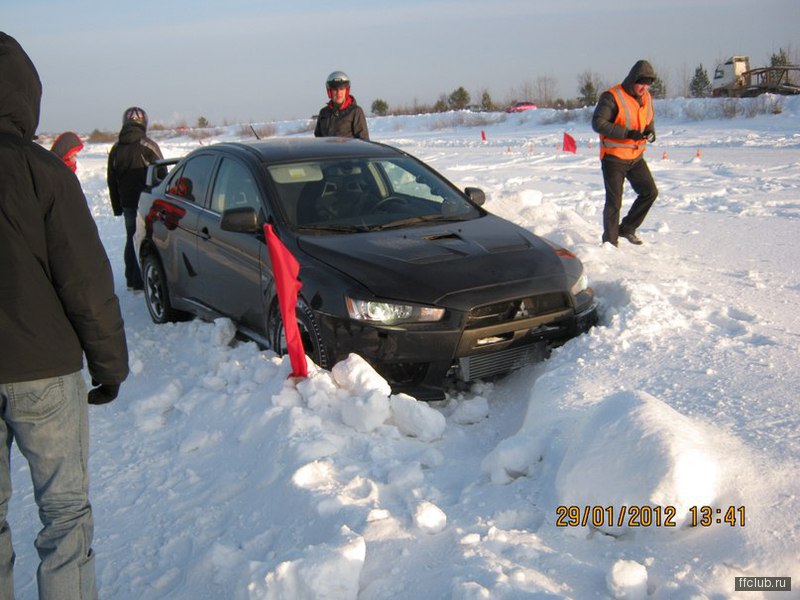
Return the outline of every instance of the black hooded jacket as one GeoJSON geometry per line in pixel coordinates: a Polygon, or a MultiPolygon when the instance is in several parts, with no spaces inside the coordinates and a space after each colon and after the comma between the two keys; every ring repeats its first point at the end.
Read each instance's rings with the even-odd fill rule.
{"type": "Polygon", "coordinates": [[[112,270],[78,179],[58,156],[32,141],[38,124],[42,87],[35,67],[15,39],[0,31],[0,384],[28,381],[65,375],[81,370],[85,353],[91,377],[100,383],[121,383],[128,375],[128,356],[122,317],[114,288],[112,270]]]}
{"type": "Polygon", "coordinates": [[[109,155],[107,174],[107,180],[113,212],[116,216],[122,215],[122,208],[137,208],[140,194],[145,188],[147,168],[151,163],[164,158],[157,143],[149,138],[143,125],[131,122],[124,124],[119,134],[118,141],[113,145],[109,155]]]}
{"type": "MultiPolygon", "coordinates": [[[[594,131],[609,138],[616,139],[624,139],[627,133],[623,127],[615,124],[618,112],[618,106],[610,90],[602,93],[593,113],[592,124],[594,131]]],[[[647,60],[639,60],[633,66],[621,85],[624,91],[642,105],[642,101],[636,93],[633,86],[639,78],[646,78],[655,79],[656,75],[654,69],[647,60]]],[[[655,133],[654,121],[647,125],[649,130],[655,133]]],[[[607,156],[606,159],[621,160],[612,156],[607,156]]]]}

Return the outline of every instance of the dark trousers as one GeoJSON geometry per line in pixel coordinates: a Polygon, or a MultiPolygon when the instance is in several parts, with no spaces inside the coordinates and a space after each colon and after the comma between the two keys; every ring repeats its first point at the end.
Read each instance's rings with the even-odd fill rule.
{"type": "Polygon", "coordinates": [[[633,162],[626,162],[605,158],[601,162],[606,194],[603,215],[603,223],[604,229],[602,241],[608,241],[616,245],[620,232],[627,233],[635,232],[642,223],[647,215],[658,194],[657,188],[651,173],[644,159],[633,162]],[[623,193],[623,185],[626,178],[637,195],[628,213],[620,223],[620,216],[623,193]]]}
{"type": "Polygon", "coordinates": [[[123,208],[123,212],[126,230],[126,242],[124,251],[125,273],[126,283],[128,288],[139,289],[143,289],[143,282],[139,266],[136,259],[133,237],[136,229],[136,224],[137,208],[123,208]]]}

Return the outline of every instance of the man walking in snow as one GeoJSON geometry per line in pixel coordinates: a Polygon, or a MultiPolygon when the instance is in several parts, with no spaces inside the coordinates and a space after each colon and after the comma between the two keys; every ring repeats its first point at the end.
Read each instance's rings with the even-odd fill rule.
{"type": "Polygon", "coordinates": [[[128,289],[136,291],[144,289],[140,268],[136,259],[133,238],[136,228],[136,219],[140,193],[144,190],[148,165],[163,158],[158,144],[146,136],[148,117],[144,110],[138,107],[130,107],[124,112],[123,123],[117,142],[113,145],[108,157],[107,180],[113,212],[115,216],[124,215],[126,231],[126,243],[124,251],[125,276],[128,289]]]}
{"type": "Polygon", "coordinates": [[[602,241],[617,246],[619,237],[626,238],[631,244],[640,245],[644,242],[636,234],[637,228],[642,224],[658,194],[658,190],[643,155],[647,142],[655,142],[654,113],[649,87],[655,79],[655,71],[647,60],[639,60],[634,65],[624,81],[601,94],[592,119],[592,127],[600,136],[600,156],[605,188],[605,205],[603,213],[603,234],[602,241]],[[628,213],[620,222],[623,188],[626,178],[637,195],[628,213]]]}
{"type": "Polygon", "coordinates": [[[0,159],[0,417],[0,599],[14,599],[12,537],[6,517],[11,496],[10,449],[14,440],[29,466],[35,498],[43,527],[34,542],[40,558],[37,579],[40,600],[69,599],[93,600],[97,597],[93,549],[93,516],[88,497],[88,418],[87,390],[82,371],[84,353],[90,375],[98,385],[88,393],[89,404],[112,402],[128,372],[127,346],[118,300],[115,294],[111,267],[77,178],[59,157],[33,141],[39,117],[42,86],[34,65],[15,39],[0,31],[0,159]]]}

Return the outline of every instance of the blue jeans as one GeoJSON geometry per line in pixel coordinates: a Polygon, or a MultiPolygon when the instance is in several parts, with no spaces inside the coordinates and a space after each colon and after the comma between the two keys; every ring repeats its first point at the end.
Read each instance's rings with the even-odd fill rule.
{"type": "Polygon", "coordinates": [[[89,434],[87,390],[81,371],[64,376],[18,383],[0,384],[0,438],[5,444],[0,451],[0,599],[13,599],[13,574],[14,554],[10,530],[6,518],[11,495],[10,458],[11,443],[15,440],[21,453],[28,461],[36,501],[43,526],[35,541],[40,560],[37,577],[40,600],[93,600],[97,598],[94,554],[91,548],[93,536],[93,518],[88,496],[88,454],[89,434]]]}

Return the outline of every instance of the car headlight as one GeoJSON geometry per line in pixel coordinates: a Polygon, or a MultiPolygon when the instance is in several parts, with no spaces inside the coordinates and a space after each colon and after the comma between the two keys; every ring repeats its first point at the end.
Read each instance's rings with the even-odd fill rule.
{"type": "Polygon", "coordinates": [[[349,316],[355,320],[385,324],[395,324],[405,322],[432,322],[441,320],[444,315],[444,309],[425,306],[374,300],[362,300],[345,297],[345,301],[349,316]]]}
{"type": "Polygon", "coordinates": [[[589,286],[588,278],[583,272],[578,279],[571,287],[571,292],[574,296],[578,296],[582,292],[586,290],[589,286]]]}
{"type": "Polygon", "coordinates": [[[581,312],[587,309],[594,300],[594,291],[589,285],[588,277],[583,272],[571,287],[571,292],[574,298],[576,311],[581,312]]]}

